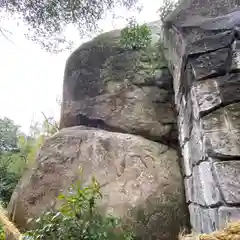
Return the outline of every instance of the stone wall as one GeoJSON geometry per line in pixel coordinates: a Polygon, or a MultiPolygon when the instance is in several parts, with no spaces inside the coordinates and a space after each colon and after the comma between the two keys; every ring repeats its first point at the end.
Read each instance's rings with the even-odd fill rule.
{"type": "Polygon", "coordinates": [[[218,0],[207,1],[194,0],[190,1],[182,1],[178,9],[165,20],[165,36],[166,54],[174,79],[175,102],[178,113],[179,140],[182,149],[186,195],[186,200],[188,204],[192,226],[195,231],[208,233],[215,230],[224,225],[226,221],[240,219],[240,27],[240,20],[239,1],[230,1],[218,0]]]}

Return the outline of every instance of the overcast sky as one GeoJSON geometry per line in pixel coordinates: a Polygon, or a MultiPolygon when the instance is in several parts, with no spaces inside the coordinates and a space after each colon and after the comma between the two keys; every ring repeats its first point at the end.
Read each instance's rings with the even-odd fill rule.
{"type": "MultiPolygon", "coordinates": [[[[57,120],[59,117],[59,108],[56,102],[57,97],[61,97],[63,77],[65,62],[70,53],[66,52],[56,55],[50,54],[41,49],[38,45],[27,41],[22,34],[23,29],[15,24],[17,23],[11,20],[4,22],[4,27],[12,32],[10,39],[15,43],[12,43],[0,36],[0,51],[1,55],[0,60],[0,117],[6,116],[14,120],[17,124],[21,125],[23,131],[28,132],[32,119],[36,120],[40,120],[42,111],[48,116],[54,116],[57,120]]],[[[142,12],[128,12],[122,9],[118,9],[115,13],[120,16],[124,16],[124,18],[118,18],[112,21],[111,15],[101,22],[101,27],[104,31],[108,31],[112,29],[121,28],[126,25],[125,17],[135,16],[140,23],[158,20],[158,15],[156,12],[162,0],[141,0],[143,7],[142,12]]],[[[75,30],[69,30],[68,34],[75,42],[76,48],[88,39],[80,39],[75,30]]]]}

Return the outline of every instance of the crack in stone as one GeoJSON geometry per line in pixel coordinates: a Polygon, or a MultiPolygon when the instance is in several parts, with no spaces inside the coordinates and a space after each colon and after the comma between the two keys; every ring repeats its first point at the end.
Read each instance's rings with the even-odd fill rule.
{"type": "MultiPolygon", "coordinates": [[[[136,135],[136,136],[140,136],[151,141],[152,141],[165,145],[174,149],[178,149],[178,140],[174,141],[175,140],[171,139],[170,135],[172,132],[166,134],[160,137],[155,137],[148,134],[147,133],[146,131],[136,131],[138,132],[131,131],[127,131],[119,127],[108,125],[104,120],[97,118],[91,118],[83,114],[78,114],[77,117],[77,121],[78,125],[100,129],[111,132],[116,132],[120,133],[136,135]]],[[[171,125],[175,124],[173,123],[174,124],[170,124],[171,125]]],[[[165,124],[168,125],[170,125],[169,124],[165,124]]]]}
{"type": "Polygon", "coordinates": [[[225,102],[221,103],[220,104],[209,109],[202,112],[200,112],[200,117],[202,118],[221,108],[222,108],[235,103],[239,103],[240,101],[240,97],[239,100],[231,100],[227,101],[227,99],[225,102]]]}

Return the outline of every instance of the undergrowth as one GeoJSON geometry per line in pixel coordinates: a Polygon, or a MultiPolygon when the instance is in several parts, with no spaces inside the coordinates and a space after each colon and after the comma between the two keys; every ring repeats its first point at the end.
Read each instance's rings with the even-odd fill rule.
{"type": "Polygon", "coordinates": [[[39,218],[29,220],[34,224],[34,229],[27,232],[23,235],[28,239],[35,240],[47,240],[51,239],[64,240],[133,240],[134,236],[130,228],[125,226],[121,219],[109,215],[105,216],[100,213],[96,206],[96,201],[102,197],[99,184],[94,177],[91,182],[88,186],[84,187],[79,183],[70,188],[70,193],[66,195],[61,194],[58,198],[62,203],[61,207],[57,210],[51,210],[46,212],[39,218]]]}

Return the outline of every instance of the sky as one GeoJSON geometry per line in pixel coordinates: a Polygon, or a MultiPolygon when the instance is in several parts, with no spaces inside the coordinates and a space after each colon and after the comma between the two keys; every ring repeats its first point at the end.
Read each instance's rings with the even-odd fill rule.
{"type": "MultiPolygon", "coordinates": [[[[0,117],[6,116],[22,127],[22,131],[28,133],[30,125],[33,121],[42,121],[42,111],[48,116],[52,116],[57,120],[59,119],[60,111],[59,105],[56,100],[61,98],[62,92],[63,76],[66,60],[71,52],[67,51],[57,54],[51,54],[41,49],[39,45],[33,43],[25,39],[23,35],[24,29],[22,26],[18,26],[15,21],[10,19],[4,22],[4,28],[12,32],[12,34],[7,36],[12,40],[10,41],[0,35],[0,117]]],[[[110,14],[103,20],[99,23],[100,27],[104,32],[107,31],[124,27],[127,23],[126,19],[130,17],[135,16],[138,22],[141,23],[154,21],[159,19],[157,12],[162,0],[150,0],[151,4],[146,0],[140,0],[140,3],[143,7],[141,12],[135,11],[128,11],[124,9],[115,9],[113,13],[120,17],[113,20],[110,14]]],[[[66,35],[73,40],[76,48],[89,39],[80,39],[75,29],[69,28],[66,35]]]]}

